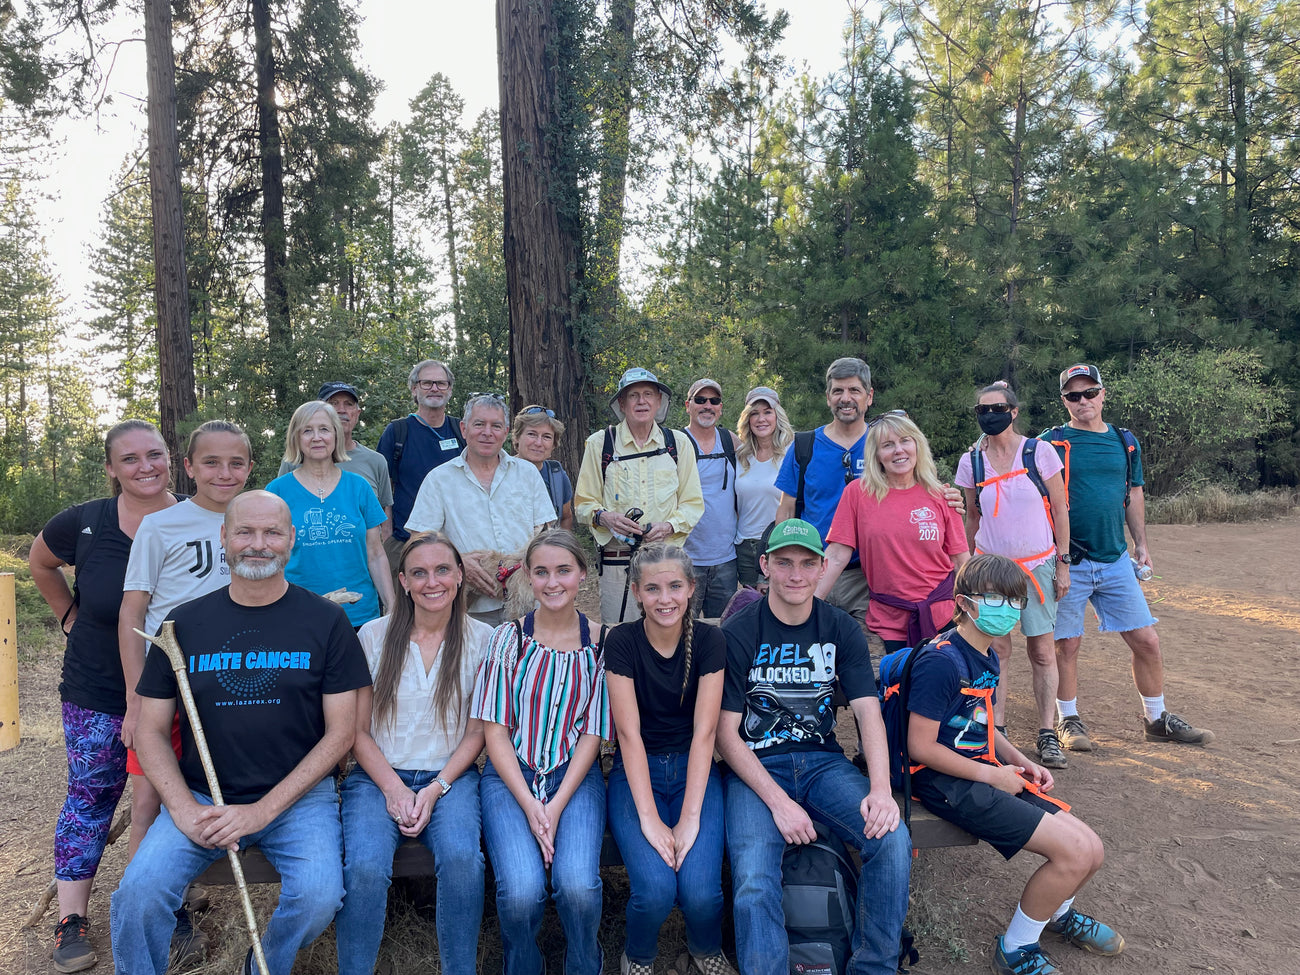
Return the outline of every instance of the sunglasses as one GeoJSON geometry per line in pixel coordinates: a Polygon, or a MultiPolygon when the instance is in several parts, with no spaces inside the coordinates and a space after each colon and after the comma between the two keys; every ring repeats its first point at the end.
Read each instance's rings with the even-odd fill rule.
{"type": "Polygon", "coordinates": [[[553,419],[557,416],[554,411],[540,406],[529,406],[520,411],[520,415],[526,416],[531,415],[544,415],[549,418],[553,419]]]}
{"type": "Polygon", "coordinates": [[[1061,394],[1063,398],[1072,403],[1079,403],[1082,399],[1093,400],[1103,392],[1103,388],[1099,386],[1081,390],[1061,394]]]}
{"type": "Polygon", "coordinates": [[[897,418],[908,418],[908,413],[902,409],[895,409],[883,412],[868,420],[867,425],[869,429],[886,418],[894,417],[897,418]]]}
{"type": "Polygon", "coordinates": [[[996,403],[994,404],[980,404],[975,406],[975,413],[980,416],[991,414],[1003,414],[1011,412],[1012,408],[1010,404],[1006,403],[996,403]]]}
{"type": "Polygon", "coordinates": [[[693,402],[697,405],[701,405],[708,404],[716,406],[721,405],[723,399],[719,396],[711,396],[697,395],[693,397],[693,402]]]}

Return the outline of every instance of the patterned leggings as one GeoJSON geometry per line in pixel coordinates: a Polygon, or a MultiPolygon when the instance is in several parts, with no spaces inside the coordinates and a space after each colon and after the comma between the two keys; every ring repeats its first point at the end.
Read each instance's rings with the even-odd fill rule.
{"type": "Polygon", "coordinates": [[[113,814],[126,784],[126,750],[120,739],[123,717],[86,709],[65,701],[61,706],[68,760],[68,794],[57,822],[54,845],[56,879],[67,881],[87,880],[94,877],[105,848],[113,814]]]}

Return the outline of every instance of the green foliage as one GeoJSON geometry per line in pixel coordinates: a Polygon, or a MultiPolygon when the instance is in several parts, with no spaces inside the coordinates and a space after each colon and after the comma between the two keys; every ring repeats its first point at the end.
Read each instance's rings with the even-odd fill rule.
{"type": "Polygon", "coordinates": [[[1151,494],[1160,495],[1178,489],[1213,483],[1234,488],[1256,482],[1259,440],[1275,426],[1286,408],[1282,392],[1265,381],[1266,368],[1258,353],[1240,350],[1190,350],[1174,347],[1142,355],[1127,373],[1108,377],[1108,413],[1136,431],[1141,439],[1145,480],[1151,494]]]}

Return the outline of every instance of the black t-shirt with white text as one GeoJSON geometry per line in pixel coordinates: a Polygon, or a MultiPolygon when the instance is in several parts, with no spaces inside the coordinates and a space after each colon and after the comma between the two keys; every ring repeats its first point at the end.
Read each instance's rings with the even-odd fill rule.
{"type": "MultiPolygon", "coordinates": [[[[363,652],[343,608],[291,583],[283,597],[265,607],[236,604],[224,588],[179,606],[171,615],[185,660],[188,678],[224,797],[230,803],[256,802],[288,774],[324,737],[323,696],[370,686],[371,678],[363,652]]],[[[142,697],[177,698],[177,682],[165,653],[149,652],[137,689],[142,697]]],[[[180,769],[189,788],[206,795],[209,790],[188,719],[182,716],[180,769]]]]}
{"type": "Polygon", "coordinates": [[[727,663],[722,709],[741,714],[740,737],[752,750],[764,754],[811,750],[842,751],[835,735],[835,716],[831,701],[837,680],[849,701],[875,695],[876,684],[867,641],[858,623],[848,614],[817,599],[806,622],[792,627],[775,618],[766,599],[748,605],[721,626],[727,642],[727,663]]]}
{"type": "Polygon", "coordinates": [[[647,753],[653,755],[689,752],[694,730],[694,715],[700,676],[724,670],[726,661],[726,644],[721,632],[712,625],[695,622],[692,636],[690,680],[686,680],[684,641],[679,641],[677,650],[671,658],[664,658],[653,648],[645,635],[643,620],[637,620],[617,626],[608,633],[605,645],[605,672],[631,678],[635,686],[641,737],[647,753]]]}

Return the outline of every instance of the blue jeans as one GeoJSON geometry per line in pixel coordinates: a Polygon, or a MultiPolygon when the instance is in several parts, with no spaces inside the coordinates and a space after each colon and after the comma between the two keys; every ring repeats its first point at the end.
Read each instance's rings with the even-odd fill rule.
{"type": "MultiPolygon", "coordinates": [[[[240,840],[241,850],[256,844],[281,876],[281,897],[261,940],[271,975],[289,975],[299,950],[316,939],[329,926],[343,899],[341,836],[338,799],[334,780],[327,776],[263,829],[240,840]]],[[[118,975],[163,974],[167,969],[170,940],[186,886],[209,865],[227,854],[225,850],[200,847],[179,831],[165,806],[149,829],[111,899],[110,917],[114,963],[118,975]]],[[[210,797],[194,793],[200,803],[211,804],[210,797]]]]}
{"type": "MultiPolygon", "coordinates": [[[[608,787],[608,820],[629,875],[630,894],[626,910],[626,955],[633,962],[652,964],[657,956],[659,930],[676,902],[680,905],[685,922],[688,948],[693,955],[706,956],[721,951],[723,820],[722,781],[715,765],[710,770],[701,811],[698,836],[679,871],[672,870],[644,837],[620,753],[611,771],[608,787]]],[[[650,780],[659,817],[670,828],[678,822],[685,794],[688,753],[647,755],[650,780]]]]}
{"type": "Polygon", "coordinates": [[[696,588],[694,598],[694,610],[696,615],[711,619],[719,618],[727,603],[737,590],[738,574],[738,564],[736,558],[718,565],[708,566],[694,566],[696,577],[696,588]]]}
{"type": "MultiPolygon", "coordinates": [[[[523,811],[489,759],[481,779],[480,790],[484,838],[496,881],[496,900],[502,940],[505,975],[541,975],[544,964],[537,944],[547,896],[547,869],[523,811]]],[[[602,910],[602,887],[599,869],[605,822],[605,786],[598,764],[594,762],[562,813],[555,836],[555,852],[550,871],[550,884],[567,946],[564,965],[565,975],[600,975],[603,963],[598,937],[602,910]]],[[[547,776],[547,796],[555,795],[568,769],[567,763],[547,776]]],[[[533,771],[520,763],[526,781],[532,782],[533,771]]]]}
{"type": "MultiPolygon", "coordinates": [[[[357,767],[345,778],[342,790],[342,817],[344,848],[343,878],[346,891],[341,909],[335,919],[340,973],[347,975],[373,975],[383,934],[394,853],[404,838],[388,813],[383,792],[363,769],[357,767]]],[[[436,883],[436,927],[441,970],[449,975],[474,975],[484,899],[484,864],[481,843],[478,770],[472,767],[457,778],[452,789],[435,803],[430,821],[418,838],[434,854],[436,883]]],[[[437,777],[437,771],[394,770],[404,783],[417,793],[437,777]]]]}
{"type": "MultiPolygon", "coordinates": [[[[904,824],[882,838],[866,839],[860,805],[869,788],[868,780],[840,752],[806,751],[759,757],[768,774],[818,821],[860,852],[862,858],[849,972],[858,975],[894,975],[897,968],[899,939],[907,909],[911,859],[910,836],[904,824]]],[[[739,968],[746,975],[787,975],[789,968],[782,899],[782,858],[786,845],[766,804],[737,775],[729,774],[725,782],[726,840],[733,878],[736,937],[739,968]]]]}

